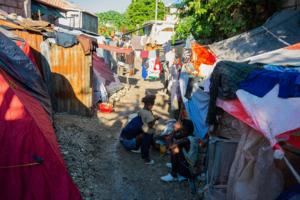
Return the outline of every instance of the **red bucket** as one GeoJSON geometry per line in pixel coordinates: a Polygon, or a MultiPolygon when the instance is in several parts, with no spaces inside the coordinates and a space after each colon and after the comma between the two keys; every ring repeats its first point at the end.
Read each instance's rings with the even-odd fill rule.
{"type": "Polygon", "coordinates": [[[109,113],[113,112],[113,105],[108,103],[101,103],[99,104],[98,105],[98,110],[101,112],[105,113],[109,113]]]}

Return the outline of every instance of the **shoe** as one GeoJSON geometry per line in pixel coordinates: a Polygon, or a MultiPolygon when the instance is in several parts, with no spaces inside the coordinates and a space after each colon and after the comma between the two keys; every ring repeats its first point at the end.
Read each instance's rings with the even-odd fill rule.
{"type": "Polygon", "coordinates": [[[146,165],[153,165],[155,163],[154,160],[146,159],[145,162],[146,165]]]}
{"type": "Polygon", "coordinates": [[[172,182],[177,181],[177,178],[172,176],[170,173],[168,174],[167,175],[160,178],[162,181],[167,182],[172,182]]]}
{"type": "Polygon", "coordinates": [[[166,167],[171,169],[172,167],[172,163],[166,163],[166,167]]]}
{"type": "Polygon", "coordinates": [[[187,180],[187,178],[185,178],[185,177],[178,174],[177,173],[177,178],[179,182],[182,182],[187,180]]]}
{"type": "Polygon", "coordinates": [[[130,150],[131,152],[136,153],[141,153],[141,149],[140,148],[135,150],[130,150]]]}

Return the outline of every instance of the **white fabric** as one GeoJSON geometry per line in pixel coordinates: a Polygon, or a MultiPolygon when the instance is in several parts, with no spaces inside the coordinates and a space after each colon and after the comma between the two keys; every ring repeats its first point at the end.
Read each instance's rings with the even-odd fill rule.
{"type": "Polygon", "coordinates": [[[282,191],[284,182],[281,171],[276,166],[273,157],[273,151],[268,142],[263,136],[251,128],[241,122],[238,122],[242,125],[238,130],[242,135],[235,154],[235,158],[231,166],[228,179],[227,192],[226,200],[273,200],[277,198],[282,191]]]}
{"type": "Polygon", "coordinates": [[[210,76],[212,73],[214,69],[214,66],[212,65],[201,64],[199,70],[200,68],[200,73],[202,77],[206,78],[210,76]]]}
{"type": "Polygon", "coordinates": [[[263,54],[246,59],[246,61],[249,61],[249,64],[258,63],[268,64],[277,65],[282,65],[287,66],[285,65],[294,66],[300,66],[300,50],[292,50],[284,49],[280,49],[274,51],[263,54]]]}
{"type": "Polygon", "coordinates": [[[296,129],[300,127],[300,98],[288,98],[284,99],[278,97],[279,89],[279,85],[276,85],[271,91],[262,98],[258,97],[247,92],[243,90],[238,90],[237,95],[241,103],[245,109],[247,113],[253,120],[255,124],[260,130],[270,141],[273,146],[276,142],[275,137],[283,133],[296,129]]]}
{"type": "Polygon", "coordinates": [[[148,71],[148,77],[153,77],[158,78],[160,74],[159,66],[156,66],[155,64],[156,58],[152,58],[150,59],[149,60],[149,67],[147,71],[148,71]]]}
{"type": "Polygon", "coordinates": [[[173,65],[173,64],[175,60],[175,51],[174,50],[167,52],[165,55],[166,61],[170,62],[169,63],[169,66],[173,65]]]}

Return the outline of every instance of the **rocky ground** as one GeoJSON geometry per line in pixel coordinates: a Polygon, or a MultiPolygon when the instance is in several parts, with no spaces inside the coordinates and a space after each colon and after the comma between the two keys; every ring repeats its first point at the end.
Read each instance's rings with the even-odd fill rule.
{"type": "Polygon", "coordinates": [[[196,195],[192,195],[188,186],[188,182],[176,183],[164,183],[160,181],[160,176],[167,174],[168,170],[164,165],[169,160],[168,156],[161,156],[158,151],[152,150],[151,154],[156,164],[149,166],[145,165],[139,155],[127,151],[122,148],[119,143],[118,138],[121,128],[127,121],[129,115],[136,112],[143,105],[139,102],[146,92],[157,93],[157,100],[154,109],[155,114],[160,115],[162,118],[157,127],[158,131],[163,128],[164,121],[168,119],[168,96],[164,94],[162,84],[158,81],[151,82],[145,81],[140,81],[123,91],[125,96],[120,97],[120,101],[115,104],[115,111],[110,114],[97,113],[99,114],[92,118],[88,118],[65,114],[57,114],[55,117],[55,126],[60,146],[70,174],[77,185],[84,199],[89,200],[108,200],[112,199],[123,200],[148,200],[171,199],[201,199],[196,195]]]}

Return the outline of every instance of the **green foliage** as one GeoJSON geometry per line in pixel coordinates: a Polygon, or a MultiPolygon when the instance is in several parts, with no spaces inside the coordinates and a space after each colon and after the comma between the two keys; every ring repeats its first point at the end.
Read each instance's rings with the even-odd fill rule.
{"type": "MultiPolygon", "coordinates": [[[[138,26],[140,27],[142,26],[144,22],[155,19],[155,0],[132,0],[131,4],[130,4],[125,13],[126,24],[128,30],[133,30],[137,28],[138,26]]],[[[165,14],[165,7],[163,3],[159,1],[158,8],[158,19],[161,20],[164,18],[165,14]]]]}
{"type": "Polygon", "coordinates": [[[116,11],[106,11],[108,12],[99,13],[97,14],[98,18],[100,32],[105,35],[109,35],[111,32],[120,31],[123,27],[124,29],[124,24],[126,23],[124,15],[116,11]]]}
{"type": "Polygon", "coordinates": [[[277,8],[276,0],[183,0],[180,13],[181,20],[176,29],[176,37],[181,39],[187,36],[187,33],[192,33],[195,38],[199,40],[205,40],[210,42],[227,38],[255,27],[262,24],[277,8]]]}
{"type": "Polygon", "coordinates": [[[180,39],[178,40],[182,39],[186,39],[191,33],[190,31],[191,31],[194,21],[195,21],[193,17],[191,16],[187,16],[189,17],[182,18],[176,28],[176,34],[174,36],[173,40],[180,39]]]}

